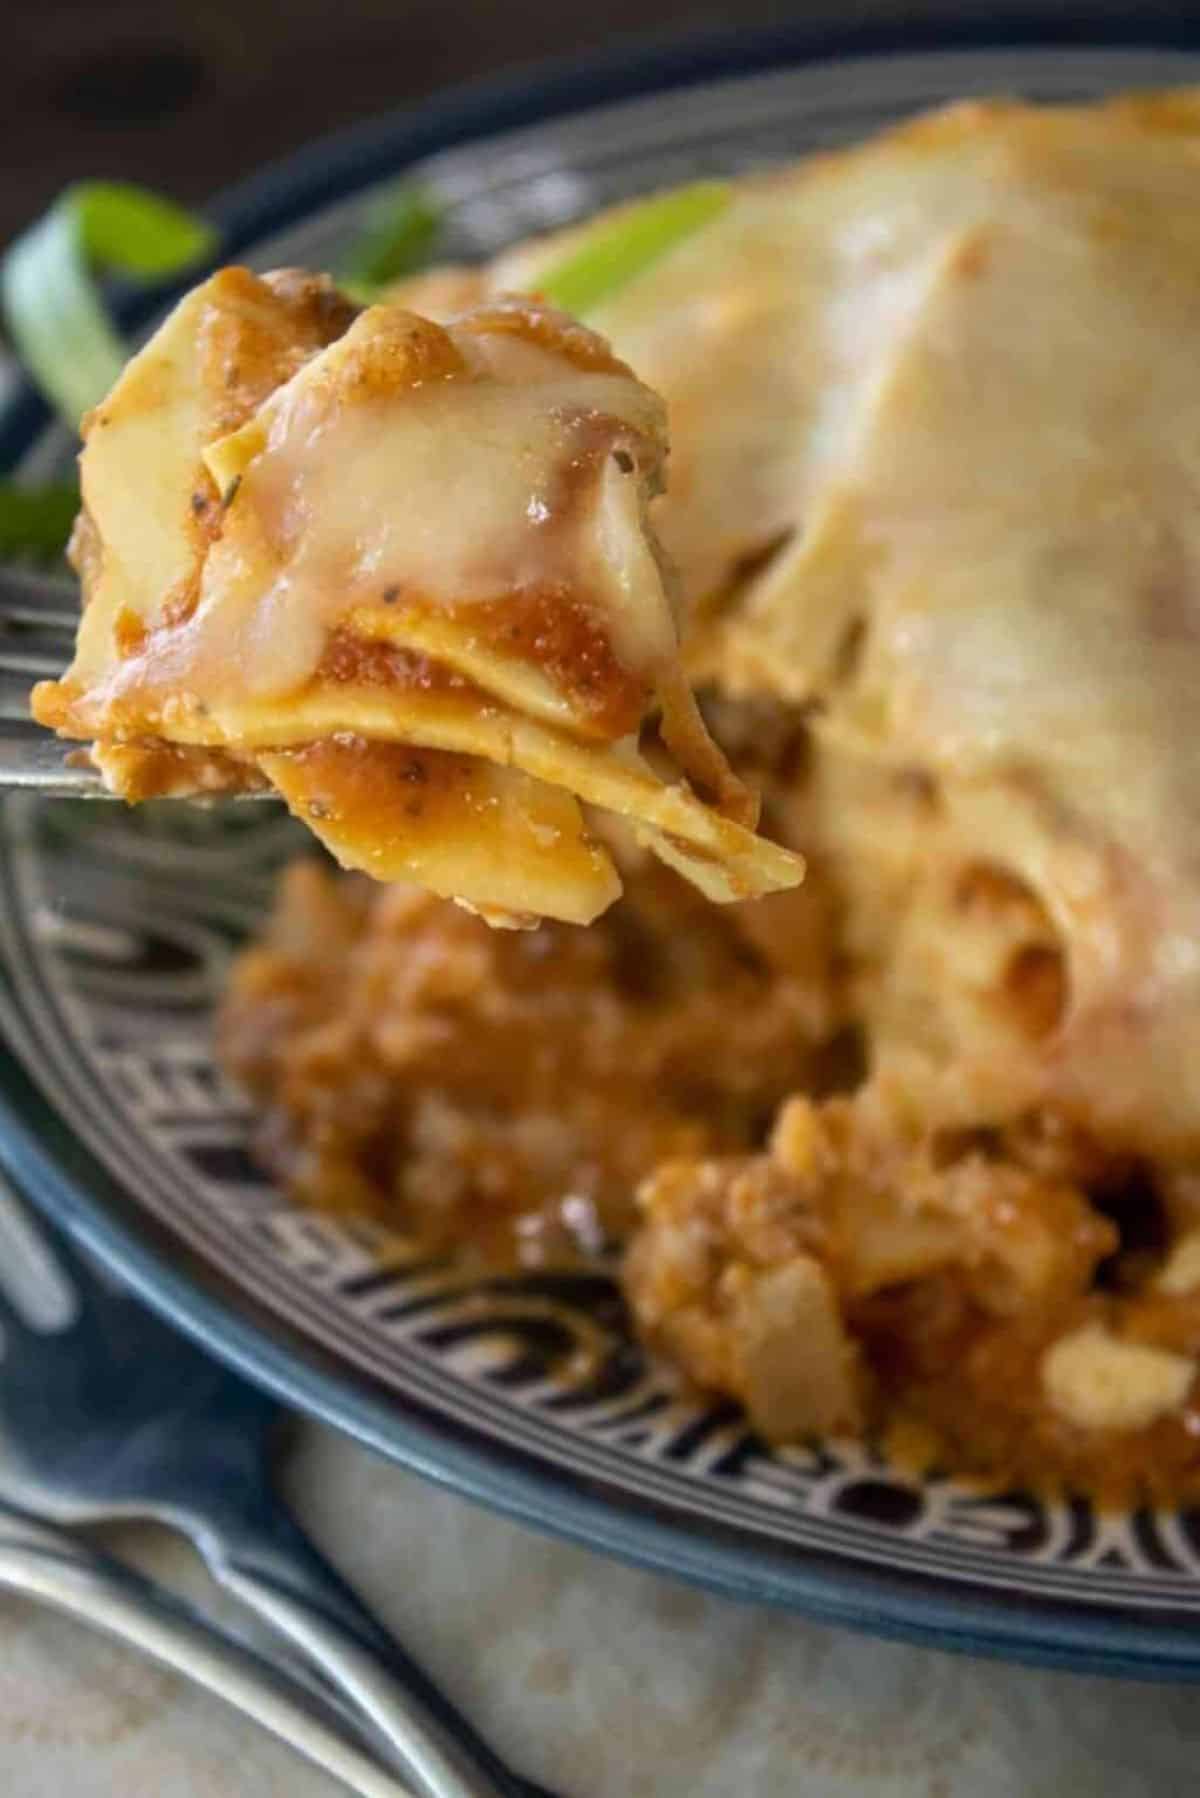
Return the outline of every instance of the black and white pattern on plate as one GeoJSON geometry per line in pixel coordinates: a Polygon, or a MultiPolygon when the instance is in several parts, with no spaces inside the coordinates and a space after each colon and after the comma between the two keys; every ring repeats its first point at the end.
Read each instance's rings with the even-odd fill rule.
{"type": "MultiPolygon", "coordinates": [[[[750,1544],[806,1547],[878,1567],[1103,1606],[1200,1613],[1200,1514],[1097,1515],[1084,1503],[1050,1505],[936,1476],[918,1483],[856,1441],[769,1452],[731,1407],[698,1404],[631,1342],[616,1286],[605,1274],[468,1281],[368,1228],[298,1211],[271,1187],[248,1155],[249,1115],[211,1059],[210,1014],[234,949],[263,914],[277,870],[304,834],[255,807],[214,813],[8,801],[0,840],[0,1018],[11,1046],[71,1128],[126,1189],[240,1289],[425,1411],[614,1497],[733,1527],[750,1544]]],[[[419,171],[448,208],[448,256],[484,255],[516,237],[583,214],[611,198],[714,170],[731,171],[856,137],[906,111],[985,89],[1053,98],[1182,81],[1200,65],[1173,53],[1064,52],[989,56],[983,81],[974,57],[899,57],[843,66],[839,80],[815,66],[615,108],[434,157],[419,171]]],[[[329,265],[370,199],[356,196],[262,246],[255,263],[329,265]]],[[[48,436],[26,464],[33,473],[62,461],[63,441],[48,436]]]]}
{"type": "Polygon", "coordinates": [[[247,1107],[212,1062],[211,1010],[235,946],[263,913],[278,867],[304,840],[289,822],[237,814],[119,813],[87,803],[47,805],[11,800],[1,868],[5,1025],[27,1065],[88,1145],[155,1213],[249,1293],[420,1404],[566,1472],[732,1525],[762,1540],[821,1548],[897,1569],[1008,1584],[1019,1561],[1022,1581],[1049,1596],[1200,1610],[1200,1518],[1179,1514],[1097,1515],[1084,1503],[1055,1506],[938,1477],[917,1482],[853,1440],[770,1452],[729,1405],[702,1405],[632,1343],[616,1285],[604,1272],[469,1280],[371,1228],[299,1210],[274,1191],[247,1153],[247,1107]]]}

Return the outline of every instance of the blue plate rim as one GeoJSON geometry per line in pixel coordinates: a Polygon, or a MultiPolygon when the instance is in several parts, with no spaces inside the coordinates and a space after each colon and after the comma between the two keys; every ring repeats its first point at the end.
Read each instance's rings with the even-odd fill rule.
{"type": "MultiPolygon", "coordinates": [[[[1194,1621],[1054,1600],[1021,1591],[1015,1572],[1013,1593],[854,1565],[835,1556],[746,1545],[725,1529],[664,1518],[520,1456],[491,1437],[480,1437],[372,1391],[369,1377],[337,1368],[318,1346],[223,1285],[217,1270],[181,1250],[165,1228],[153,1224],[70,1132],[9,1048],[0,1046],[0,1164],[43,1210],[124,1279],[146,1303],[213,1353],[296,1410],[336,1427],[443,1487],[543,1531],[733,1598],[764,1603],[883,1636],[1026,1664],[1153,1679],[1200,1679],[1200,1634],[1194,1621]]],[[[454,89],[318,140],[222,193],[206,210],[222,229],[224,259],[323,205],[398,173],[409,162],[473,139],[664,90],[822,60],[939,50],[1126,48],[1195,49],[1200,33],[1183,23],[1146,32],[1127,20],[1015,12],[976,23],[821,30],[795,25],[656,40],[630,39],[598,55],[562,60],[454,89]]],[[[14,465],[50,423],[48,410],[24,382],[0,408],[0,468],[14,465]]],[[[123,299],[117,311],[128,330],[145,322],[172,294],[162,288],[123,299]]]]}

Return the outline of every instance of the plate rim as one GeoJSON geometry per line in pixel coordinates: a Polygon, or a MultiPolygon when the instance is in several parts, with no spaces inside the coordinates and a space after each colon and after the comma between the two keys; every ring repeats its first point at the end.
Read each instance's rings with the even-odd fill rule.
{"type": "MultiPolygon", "coordinates": [[[[468,1430],[373,1390],[369,1375],[340,1364],[276,1313],[266,1313],[137,1206],[70,1130],[9,1046],[0,1046],[0,1165],[41,1208],[127,1282],[142,1300],[246,1377],[301,1413],[325,1422],[448,1489],[542,1531],[742,1601],[757,1601],[890,1638],[1035,1665],[1147,1678],[1200,1679],[1200,1632],[1194,1619],[1148,1621],[1127,1610],[1094,1607],[1023,1591],[1015,1568],[1012,1592],[857,1565],[836,1555],[738,1542],[735,1531],[659,1515],[524,1457],[492,1436],[468,1430]]],[[[1010,13],[977,22],[824,30],[798,24],[624,41],[598,54],[562,59],[456,87],[318,139],[223,192],[205,209],[223,229],[222,258],[402,169],[408,162],[480,138],[657,92],[798,65],[934,51],[1196,49],[1200,33],[1184,21],[1143,30],[1123,20],[1010,13]]],[[[49,410],[23,380],[0,408],[0,469],[15,464],[51,421],[49,410]]],[[[133,331],[167,303],[181,283],[117,302],[122,324],[133,331]]]]}

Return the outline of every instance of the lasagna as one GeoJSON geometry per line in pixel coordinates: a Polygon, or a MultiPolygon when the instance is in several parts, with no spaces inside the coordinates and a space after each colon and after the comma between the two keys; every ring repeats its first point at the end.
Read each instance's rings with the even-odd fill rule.
{"type": "Polygon", "coordinates": [[[593,332],[535,303],[494,298],[442,325],[391,302],[357,312],[326,279],[225,269],[187,296],[83,424],[82,512],[73,547],[86,602],[74,662],[64,678],[34,691],[34,716],[65,735],[85,739],[108,785],[127,800],[269,784],[343,863],[384,881],[411,880],[510,926],[548,916],[586,924],[620,892],[615,863],[579,803],[626,820],[654,851],[717,902],[751,897],[795,884],[798,858],[753,834],[756,804],[707,733],[681,667],[676,586],[646,516],[661,483],[666,444],[663,405],[593,332]]]}
{"type": "MultiPolygon", "coordinates": [[[[549,711],[552,676],[505,688],[504,704],[580,759],[557,782],[533,758],[474,758],[602,805],[582,766],[631,771],[661,798],[644,724],[659,696],[665,752],[688,777],[692,836],[645,808],[604,840],[627,894],[583,935],[561,921],[602,907],[515,903],[549,921],[512,940],[426,896],[295,869],[258,944],[236,966],[219,1025],[223,1057],[260,1101],[262,1155],[305,1201],[370,1209],[419,1242],[538,1267],[619,1250],[634,1327],[698,1386],[736,1398],[765,1438],[869,1432],[919,1462],[1128,1498],[1200,1498],[1200,960],[1200,355],[1200,98],[1179,92],[1071,108],[969,103],[906,124],[861,147],[731,182],[726,205],[594,307],[586,322],[667,406],[671,480],[656,498],[638,485],[660,422],[632,378],[605,405],[635,466],[628,486],[610,458],[601,479],[630,506],[617,564],[651,540],[631,501],[643,501],[687,620],[678,663],[737,782],[757,795],[765,837],[808,862],[802,888],[717,846],[750,821],[722,773],[672,743],[662,677],[646,675],[613,743],[601,748],[575,699],[570,727],[549,711]],[[721,874],[748,902],[717,913],[686,883],[698,856],[721,874]]],[[[422,276],[393,297],[458,340],[504,305],[531,319],[555,267],[587,247],[588,225],[514,249],[490,267],[422,276]]],[[[88,657],[53,700],[56,718],[91,736],[125,704],[122,672],[165,667],[156,648],[88,657]]],[[[256,404],[269,441],[318,369],[361,324],[256,404]]],[[[216,506],[237,476],[256,506],[246,435],[210,460],[216,506]]],[[[273,739],[262,773],[291,781],[313,751],[273,739]]],[[[451,666],[445,645],[387,636],[382,604],[377,642],[451,666]]],[[[493,675],[459,658],[454,676],[495,695],[493,675]]]]}

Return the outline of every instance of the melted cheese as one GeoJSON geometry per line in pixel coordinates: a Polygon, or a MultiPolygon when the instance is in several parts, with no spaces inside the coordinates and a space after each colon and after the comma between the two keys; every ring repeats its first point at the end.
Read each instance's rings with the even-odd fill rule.
{"type": "MultiPolygon", "coordinates": [[[[684,572],[687,599],[712,610],[693,663],[734,693],[819,705],[817,768],[803,838],[838,870],[874,1059],[900,1068],[931,1109],[970,1123],[1050,1102],[1134,1151],[1190,1159],[1200,1151],[1200,758],[1193,697],[1200,680],[1200,393],[1196,299],[1200,286],[1200,98],[1189,92],[1062,110],[998,104],[958,106],[845,152],[743,184],[727,210],[596,311],[595,322],[665,398],[672,424],[671,490],[654,505],[655,528],[684,572]],[[1053,1028],[1024,1033],[1003,1021],[999,993],[1019,947],[965,928],[952,900],[962,870],[982,861],[1009,871],[1049,921],[1035,948],[1062,955],[1062,1008],[1053,1028]],[[915,775],[933,797],[916,814],[907,794],[915,775]]],[[[498,285],[530,288],[570,247],[574,234],[518,249],[492,275],[498,285]]]]}
{"type": "Polygon", "coordinates": [[[657,776],[635,751],[638,729],[661,689],[668,718],[681,717],[678,629],[673,601],[645,516],[664,458],[662,405],[592,333],[529,305],[491,305],[444,329],[397,306],[374,307],[321,343],[277,318],[274,359],[257,372],[252,407],[225,314],[258,298],[253,276],[227,271],[186,300],[129,369],[88,429],[83,465],[89,536],[88,601],[75,663],[63,681],[37,690],[36,715],[68,734],[95,737],[97,765],[130,798],[163,787],[162,744],[171,745],[170,791],[193,773],[205,786],[266,776],[343,862],[386,879],[413,878],[498,920],[526,922],[547,914],[586,923],[620,891],[610,856],[589,837],[575,795],[634,820],[650,845],[716,899],[742,898],[796,882],[797,858],[752,836],[753,808],[701,726],[667,732],[667,741],[715,804],[657,776]],[[226,351],[216,364],[205,347],[215,319],[226,351]],[[133,495],[154,511],[148,530],[133,495]]]}

